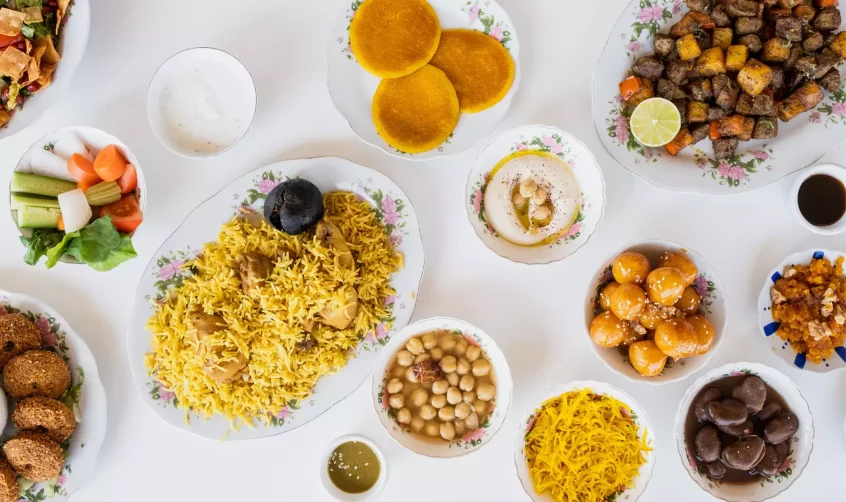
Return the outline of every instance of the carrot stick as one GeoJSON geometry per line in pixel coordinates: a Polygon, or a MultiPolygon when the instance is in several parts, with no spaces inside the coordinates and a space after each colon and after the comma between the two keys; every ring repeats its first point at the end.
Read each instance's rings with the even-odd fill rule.
{"type": "Polygon", "coordinates": [[[77,154],[73,154],[68,161],[67,167],[70,174],[78,183],[78,185],[89,187],[101,181],[100,177],[95,173],[93,163],[81,155],[77,154]]]}
{"type": "Polygon", "coordinates": [[[57,224],[57,228],[60,230],[64,231],[65,229],[64,223],[62,215],[60,215],[57,224]]]}
{"type": "Polygon", "coordinates": [[[718,122],[716,121],[712,121],[711,123],[710,121],[709,138],[713,141],[719,139],[722,137],[718,129],[718,122]]]}
{"type": "Polygon", "coordinates": [[[670,155],[675,156],[683,149],[693,143],[693,138],[690,132],[686,128],[682,128],[677,135],[665,148],[670,155]]]}
{"type": "Polygon", "coordinates": [[[115,145],[108,145],[96,156],[94,163],[94,170],[101,179],[108,182],[117,180],[122,176],[126,168],[127,162],[115,145]]]}

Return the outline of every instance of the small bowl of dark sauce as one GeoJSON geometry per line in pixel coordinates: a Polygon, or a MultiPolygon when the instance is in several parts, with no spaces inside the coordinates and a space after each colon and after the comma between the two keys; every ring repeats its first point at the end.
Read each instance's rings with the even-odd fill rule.
{"type": "Polygon", "coordinates": [[[846,231],[846,168],[832,164],[823,164],[813,167],[804,172],[794,185],[791,196],[797,217],[804,226],[813,232],[825,235],[831,235],[846,231]]]}
{"type": "Polygon", "coordinates": [[[369,500],[379,494],[386,482],[387,474],[384,456],[377,446],[367,438],[357,435],[348,435],[337,438],[329,444],[321,466],[321,478],[326,491],[336,499],[343,502],[349,502],[369,500]]]}

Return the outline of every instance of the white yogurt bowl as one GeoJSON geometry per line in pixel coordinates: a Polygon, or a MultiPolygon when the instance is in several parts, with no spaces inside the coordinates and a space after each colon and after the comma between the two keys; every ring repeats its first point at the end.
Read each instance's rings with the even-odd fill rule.
{"type": "Polygon", "coordinates": [[[363,436],[353,434],[339,437],[329,443],[321,459],[321,480],[324,487],[329,494],[334,498],[342,502],[361,502],[372,499],[378,496],[383,489],[387,481],[388,473],[385,457],[380,449],[369,439],[363,436]],[[335,449],[340,445],[351,441],[363,443],[371,449],[379,460],[380,466],[379,476],[377,482],[370,489],[365,492],[355,494],[345,492],[336,487],[329,476],[328,470],[328,466],[330,458],[335,449]]]}
{"type": "Polygon", "coordinates": [[[201,47],[182,51],[169,58],[159,67],[150,84],[147,99],[147,113],[151,128],[156,136],[168,149],[181,156],[196,159],[214,157],[232,148],[247,132],[254,118],[256,107],[256,89],[252,78],[246,67],[232,55],[217,49],[201,47]]]}

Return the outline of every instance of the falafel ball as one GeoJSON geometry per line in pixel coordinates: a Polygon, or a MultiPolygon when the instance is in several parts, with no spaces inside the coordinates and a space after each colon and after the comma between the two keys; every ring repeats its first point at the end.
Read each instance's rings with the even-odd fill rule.
{"type": "Polygon", "coordinates": [[[12,422],[21,430],[25,430],[44,433],[56,442],[61,443],[69,439],[75,428],[76,423],[73,411],[63,403],[57,400],[41,396],[36,396],[18,402],[12,415],[12,422]]]}
{"type": "Polygon", "coordinates": [[[4,460],[0,459],[0,502],[17,502],[19,499],[19,487],[17,481],[17,476],[11,466],[4,460]]]}
{"type": "Polygon", "coordinates": [[[41,334],[38,328],[35,324],[19,313],[6,314],[0,317],[0,367],[4,366],[12,358],[29,350],[38,349],[41,347],[41,334]]]}
{"type": "Polygon", "coordinates": [[[55,479],[60,475],[64,465],[65,459],[61,446],[44,434],[24,430],[5,443],[3,450],[7,460],[18,475],[33,482],[41,482],[55,479]]]}
{"type": "Polygon", "coordinates": [[[42,350],[31,350],[13,358],[6,365],[3,370],[3,386],[6,392],[10,397],[18,399],[34,396],[44,396],[56,399],[60,397],[70,385],[71,381],[70,369],[67,364],[59,355],[54,352],[42,350]]]}

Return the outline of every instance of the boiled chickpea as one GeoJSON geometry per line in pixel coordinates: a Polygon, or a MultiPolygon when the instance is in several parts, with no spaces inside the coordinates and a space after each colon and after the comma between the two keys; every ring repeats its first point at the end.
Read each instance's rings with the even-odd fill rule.
{"type": "Polygon", "coordinates": [[[469,392],[473,390],[475,385],[475,378],[470,375],[464,375],[461,379],[459,383],[459,387],[462,391],[469,392]]]}
{"type": "Polygon", "coordinates": [[[426,350],[430,350],[434,348],[438,345],[438,339],[436,335],[432,333],[427,333],[422,336],[423,345],[426,350]]]}
{"type": "Polygon", "coordinates": [[[449,382],[445,380],[439,380],[434,382],[432,386],[432,390],[433,394],[438,394],[436,395],[445,394],[450,387],[449,382]]]}
{"type": "Polygon", "coordinates": [[[480,400],[477,399],[475,403],[473,403],[473,407],[476,415],[480,416],[484,415],[488,408],[488,404],[484,401],[480,400]]]}
{"type": "Polygon", "coordinates": [[[390,396],[389,400],[389,404],[392,408],[396,409],[400,409],[404,407],[405,403],[405,399],[404,395],[400,394],[395,394],[390,396]]]}
{"type": "Polygon", "coordinates": [[[446,335],[440,338],[439,342],[439,346],[446,352],[451,352],[455,347],[456,343],[455,339],[450,336],[446,335]]]}
{"type": "Polygon", "coordinates": [[[447,441],[452,441],[455,436],[455,428],[451,422],[449,422],[440,424],[439,431],[442,438],[447,441]]]}
{"type": "Polygon", "coordinates": [[[408,382],[415,383],[419,383],[419,380],[412,367],[408,367],[405,373],[405,377],[408,382]]]}
{"type": "Polygon", "coordinates": [[[433,406],[425,404],[420,407],[419,412],[419,416],[424,420],[430,420],[434,418],[437,414],[437,410],[433,406]]]}
{"type": "Polygon", "coordinates": [[[461,356],[465,354],[468,347],[467,341],[461,337],[457,341],[454,350],[454,354],[457,356],[461,356]]]}
{"type": "Polygon", "coordinates": [[[411,400],[414,406],[419,407],[423,406],[428,401],[429,397],[428,393],[423,388],[417,388],[411,395],[411,400]]]}
{"type": "Polygon", "coordinates": [[[439,425],[435,422],[430,422],[425,425],[424,429],[424,433],[428,436],[432,437],[436,437],[440,434],[440,430],[439,425]]]}
{"type": "Polygon", "coordinates": [[[460,390],[456,387],[450,387],[446,393],[446,397],[449,404],[454,405],[459,404],[462,400],[462,395],[460,390]]]}
{"type": "Polygon", "coordinates": [[[431,359],[431,355],[427,353],[423,353],[418,355],[417,355],[414,360],[415,365],[416,364],[423,361],[431,359]]]}
{"type": "Polygon", "coordinates": [[[484,401],[489,401],[495,397],[496,389],[494,385],[488,383],[484,383],[479,385],[476,391],[477,393],[477,399],[484,401]]]}
{"type": "Polygon", "coordinates": [[[489,374],[491,369],[490,363],[485,359],[480,359],[473,362],[472,367],[472,372],[474,376],[479,377],[485,376],[489,374]]]}
{"type": "Polygon", "coordinates": [[[433,395],[430,400],[431,405],[436,409],[441,409],[447,405],[447,399],[445,395],[433,395]]]}
{"type": "Polygon", "coordinates": [[[444,356],[444,350],[439,347],[435,347],[429,351],[430,356],[433,361],[437,362],[441,360],[444,356]]]}
{"type": "Polygon", "coordinates": [[[412,353],[406,350],[400,350],[397,354],[397,363],[404,367],[408,367],[413,364],[414,356],[412,353]]]}
{"type": "Polygon", "coordinates": [[[479,419],[477,413],[472,413],[464,420],[465,426],[468,430],[475,430],[479,428],[479,419]]]}
{"type": "Polygon", "coordinates": [[[401,408],[397,414],[397,421],[401,424],[410,424],[412,419],[411,411],[407,408],[401,408]]]}
{"type": "Polygon", "coordinates": [[[457,373],[449,373],[446,378],[450,385],[453,386],[457,386],[459,385],[460,377],[457,373]]]}
{"type": "Polygon", "coordinates": [[[396,378],[403,378],[405,377],[406,369],[405,367],[398,365],[393,369],[392,374],[392,376],[396,378]]]}
{"type": "Polygon", "coordinates": [[[459,436],[463,435],[465,431],[465,425],[463,420],[456,418],[452,423],[454,426],[456,435],[459,436]]]}
{"type": "Polygon", "coordinates": [[[460,419],[466,419],[472,412],[471,406],[463,401],[455,406],[455,416],[460,419]]]}
{"type": "Polygon", "coordinates": [[[467,391],[462,393],[462,397],[464,402],[470,404],[474,404],[476,401],[476,393],[473,391],[467,391]]]}
{"type": "Polygon", "coordinates": [[[478,359],[481,355],[481,348],[474,345],[470,345],[467,349],[465,356],[469,362],[473,362],[478,359]]]}
{"type": "Polygon", "coordinates": [[[411,353],[415,355],[422,354],[425,350],[422,342],[419,338],[413,337],[407,341],[406,345],[406,349],[411,353]]]}
{"type": "Polygon", "coordinates": [[[417,432],[421,432],[424,427],[426,422],[420,417],[418,416],[414,416],[416,417],[413,417],[410,424],[411,428],[412,431],[417,432]]]}
{"type": "Polygon", "coordinates": [[[438,417],[443,421],[447,421],[447,422],[451,421],[455,419],[455,411],[454,407],[450,406],[445,406],[447,407],[441,408],[438,412],[438,417]]]}
{"type": "Polygon", "coordinates": [[[388,382],[386,388],[389,394],[395,394],[401,392],[403,388],[403,382],[397,378],[393,378],[388,382]]]}
{"type": "Polygon", "coordinates": [[[442,371],[446,373],[452,373],[456,371],[457,365],[457,360],[454,356],[450,355],[441,359],[439,365],[442,371]]]}
{"type": "Polygon", "coordinates": [[[463,356],[458,359],[456,367],[456,372],[460,375],[466,375],[470,373],[471,369],[471,363],[463,356]]]}

